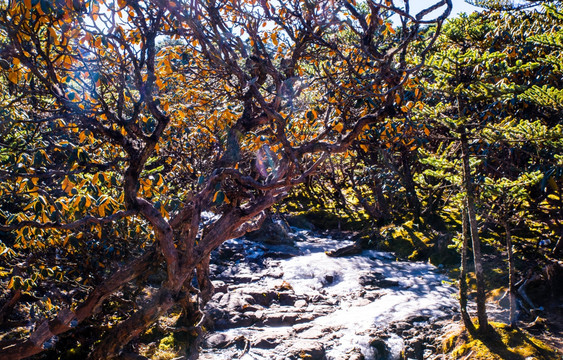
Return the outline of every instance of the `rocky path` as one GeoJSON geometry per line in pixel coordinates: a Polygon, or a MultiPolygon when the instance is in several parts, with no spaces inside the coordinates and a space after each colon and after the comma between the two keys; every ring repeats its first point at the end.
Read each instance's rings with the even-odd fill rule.
{"type": "Polygon", "coordinates": [[[346,240],[335,240],[300,232],[300,240],[294,246],[282,245],[267,245],[239,239],[224,244],[214,256],[215,262],[212,266],[216,293],[207,307],[209,332],[203,344],[202,359],[356,359],[429,359],[435,353],[433,333],[442,331],[441,327],[455,315],[456,301],[452,295],[455,291],[430,264],[397,261],[391,254],[365,250],[360,255],[338,258],[327,257],[324,252],[347,244],[346,240]]]}

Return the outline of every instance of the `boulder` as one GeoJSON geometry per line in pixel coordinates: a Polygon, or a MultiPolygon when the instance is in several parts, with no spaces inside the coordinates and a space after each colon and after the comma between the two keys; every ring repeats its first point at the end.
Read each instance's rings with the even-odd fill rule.
{"type": "Polygon", "coordinates": [[[389,354],[389,350],[385,340],[384,340],[380,338],[375,338],[371,340],[370,345],[374,351],[375,355],[374,359],[385,359],[387,358],[389,354]]]}
{"type": "Polygon", "coordinates": [[[226,348],[236,343],[239,337],[223,333],[213,333],[205,339],[203,344],[205,348],[226,348]]]}
{"type": "Polygon", "coordinates": [[[302,215],[292,215],[294,216],[289,216],[285,219],[287,219],[287,223],[292,227],[299,229],[308,230],[315,230],[316,228],[307,218],[306,216],[302,215]]]}
{"type": "Polygon", "coordinates": [[[347,355],[346,360],[365,360],[365,356],[362,354],[361,350],[357,348],[354,348],[347,352],[346,357],[347,355]]]}
{"type": "Polygon", "coordinates": [[[217,280],[212,281],[212,282],[215,292],[215,294],[222,293],[226,293],[228,289],[228,285],[223,281],[217,280]]]}
{"type": "Polygon", "coordinates": [[[362,286],[369,287],[369,286],[377,288],[388,288],[398,286],[399,282],[397,281],[385,279],[384,275],[380,273],[374,272],[372,273],[367,273],[360,276],[359,281],[362,286]]]}
{"type": "Polygon", "coordinates": [[[266,218],[260,229],[249,233],[245,236],[249,239],[257,242],[261,242],[266,244],[281,245],[294,245],[295,241],[295,237],[292,233],[291,229],[287,222],[281,217],[271,216],[266,218]]]}
{"type": "Polygon", "coordinates": [[[288,358],[291,359],[325,360],[326,358],[326,354],[325,349],[323,343],[319,341],[311,340],[298,339],[291,347],[288,351],[288,358]]]}

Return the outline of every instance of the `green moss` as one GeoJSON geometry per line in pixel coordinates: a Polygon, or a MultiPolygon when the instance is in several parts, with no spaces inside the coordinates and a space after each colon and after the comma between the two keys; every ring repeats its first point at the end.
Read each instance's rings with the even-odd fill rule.
{"type": "Polygon", "coordinates": [[[395,238],[386,238],[381,244],[381,250],[389,251],[393,252],[401,258],[405,258],[411,255],[415,249],[411,242],[405,238],[401,237],[395,238]]]}
{"type": "Polygon", "coordinates": [[[443,351],[449,353],[451,359],[467,358],[469,359],[492,360],[523,360],[527,359],[542,360],[561,360],[557,352],[539,340],[519,329],[512,328],[506,324],[491,322],[491,332],[487,336],[478,338],[468,334],[464,331],[453,335],[444,341],[443,346],[443,351]]]}
{"type": "Polygon", "coordinates": [[[385,240],[381,244],[380,249],[393,252],[402,258],[407,258],[412,261],[428,260],[435,265],[443,264],[450,265],[459,263],[459,257],[455,250],[448,248],[451,238],[437,232],[425,228],[423,224],[416,224],[411,220],[399,225],[391,225],[381,228],[381,234],[385,240]]]}
{"type": "Polygon", "coordinates": [[[175,343],[174,335],[173,333],[161,339],[159,343],[159,349],[162,350],[169,350],[174,349],[175,343]]]}
{"type": "Polygon", "coordinates": [[[412,261],[416,261],[421,259],[421,254],[419,250],[415,250],[411,253],[412,254],[408,256],[408,260],[412,261]]]}

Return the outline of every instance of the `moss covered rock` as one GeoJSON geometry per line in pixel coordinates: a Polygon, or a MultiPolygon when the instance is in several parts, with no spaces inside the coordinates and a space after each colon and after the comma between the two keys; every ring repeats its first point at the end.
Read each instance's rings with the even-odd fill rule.
{"type": "Polygon", "coordinates": [[[454,334],[444,341],[443,351],[448,354],[450,359],[463,359],[496,360],[560,360],[562,356],[541,341],[533,337],[525,331],[500,323],[491,322],[491,331],[487,336],[481,337],[476,337],[469,334],[465,330],[454,334]]]}

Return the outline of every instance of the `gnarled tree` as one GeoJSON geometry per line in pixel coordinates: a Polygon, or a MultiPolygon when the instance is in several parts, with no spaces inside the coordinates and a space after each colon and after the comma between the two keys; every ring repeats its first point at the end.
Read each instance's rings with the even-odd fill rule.
{"type": "Polygon", "coordinates": [[[424,45],[431,46],[451,8],[451,0],[441,0],[417,14],[410,14],[408,3],[398,8],[393,1],[370,1],[361,5],[346,1],[249,1],[232,0],[152,1],[10,0],[1,2],[0,25],[2,75],[0,173],[0,219],[3,292],[8,293],[0,313],[11,339],[0,342],[0,352],[5,359],[21,359],[55,347],[59,335],[78,332],[95,315],[102,335],[89,354],[92,359],[111,358],[175,304],[183,304],[187,320],[196,332],[202,316],[198,309],[213,293],[208,274],[210,252],[224,242],[259,226],[263,211],[285,196],[288,190],[307,179],[330,154],[345,151],[367,126],[398,114],[402,91],[421,67],[427,50],[421,50],[420,63],[408,65],[405,59],[422,26],[435,23],[438,31],[424,45]],[[16,334],[18,323],[15,313],[32,320],[33,328],[16,334]],[[148,286],[147,274],[164,272],[156,290],[148,286]],[[395,13],[402,23],[396,31],[388,18],[395,13]],[[106,299],[116,299],[113,310],[102,305],[106,299]],[[29,301],[19,301],[24,291],[29,301]]]}

